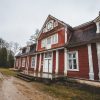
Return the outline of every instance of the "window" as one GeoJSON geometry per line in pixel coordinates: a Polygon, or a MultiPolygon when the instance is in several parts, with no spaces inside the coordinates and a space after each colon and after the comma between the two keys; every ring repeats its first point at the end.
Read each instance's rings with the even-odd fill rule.
{"type": "Polygon", "coordinates": [[[52,44],[54,44],[58,43],[58,34],[56,34],[52,36],[52,44]]]}
{"type": "Polygon", "coordinates": [[[68,55],[68,64],[69,62],[68,70],[77,71],[78,71],[78,52],[76,51],[72,52],[69,52],[68,55]]]}
{"type": "Polygon", "coordinates": [[[53,20],[52,20],[48,22],[47,25],[47,30],[49,30],[53,29],[53,20]]]}
{"type": "Polygon", "coordinates": [[[42,40],[41,45],[41,47],[45,47],[46,45],[46,40],[44,40],[46,39],[42,40]]]}
{"type": "Polygon", "coordinates": [[[22,67],[25,67],[25,58],[23,58],[22,61],[22,67]]]}
{"type": "Polygon", "coordinates": [[[34,68],[35,66],[35,57],[32,57],[31,64],[31,68],[34,68]]]}
{"type": "Polygon", "coordinates": [[[50,52],[46,53],[45,54],[45,58],[51,58],[52,57],[52,53],[50,52]]]}
{"type": "Polygon", "coordinates": [[[42,40],[41,43],[41,47],[44,48],[42,47],[47,47],[48,46],[49,48],[49,45],[51,49],[51,45],[54,44],[58,43],[58,34],[54,34],[56,35],[53,35],[47,38],[42,40]]]}
{"type": "Polygon", "coordinates": [[[28,46],[26,50],[26,54],[27,53],[30,51],[30,47],[28,46]]]}
{"type": "Polygon", "coordinates": [[[51,44],[51,37],[47,38],[47,45],[50,44],[51,44]]]}

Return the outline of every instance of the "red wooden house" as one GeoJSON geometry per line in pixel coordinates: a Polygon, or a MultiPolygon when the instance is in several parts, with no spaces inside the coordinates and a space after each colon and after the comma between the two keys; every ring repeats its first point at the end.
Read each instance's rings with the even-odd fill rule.
{"type": "MultiPolygon", "coordinates": [[[[100,14],[98,17],[91,21],[83,24],[76,27],[72,27],[62,21],[61,21],[50,15],[49,15],[46,20],[39,34],[38,39],[36,46],[36,52],[31,53],[31,57],[26,54],[26,56],[30,58],[30,61],[28,65],[24,66],[24,67],[28,69],[29,67],[33,65],[33,67],[31,67],[31,70],[35,70],[34,71],[47,73],[58,74],[66,75],[68,77],[78,78],[82,78],[92,80],[100,80],[100,14]],[[33,58],[34,56],[34,60],[33,58]]],[[[17,62],[17,58],[20,59],[22,59],[22,57],[17,55],[16,58],[16,62],[17,62]]],[[[23,61],[23,63],[27,63],[28,61],[28,59],[25,60],[27,61],[23,61]]],[[[21,68],[23,65],[24,64],[21,64],[21,68]]],[[[15,68],[17,65],[17,63],[14,65],[16,65],[15,68]]]]}

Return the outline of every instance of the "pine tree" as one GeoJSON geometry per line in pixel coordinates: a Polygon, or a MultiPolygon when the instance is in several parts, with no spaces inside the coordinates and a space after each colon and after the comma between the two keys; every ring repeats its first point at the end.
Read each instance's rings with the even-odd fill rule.
{"type": "Polygon", "coordinates": [[[4,48],[1,48],[0,51],[0,66],[5,67],[8,65],[7,60],[7,50],[4,46],[4,48]]]}
{"type": "Polygon", "coordinates": [[[10,51],[8,56],[8,60],[9,64],[8,62],[9,66],[9,67],[13,67],[14,65],[14,53],[11,51],[10,51]]]}

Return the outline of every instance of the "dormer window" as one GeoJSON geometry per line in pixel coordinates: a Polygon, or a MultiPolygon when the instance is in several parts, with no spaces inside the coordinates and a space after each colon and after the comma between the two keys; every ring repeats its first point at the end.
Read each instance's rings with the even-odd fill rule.
{"type": "Polygon", "coordinates": [[[49,20],[43,28],[42,31],[44,33],[49,31],[58,26],[58,21],[57,20],[53,21],[55,20],[50,20],[50,22],[49,20]]]}
{"type": "Polygon", "coordinates": [[[28,46],[26,50],[26,54],[27,53],[30,51],[30,47],[28,46]]]}
{"type": "Polygon", "coordinates": [[[97,28],[96,33],[100,33],[100,22],[96,22],[96,26],[97,28]]]}

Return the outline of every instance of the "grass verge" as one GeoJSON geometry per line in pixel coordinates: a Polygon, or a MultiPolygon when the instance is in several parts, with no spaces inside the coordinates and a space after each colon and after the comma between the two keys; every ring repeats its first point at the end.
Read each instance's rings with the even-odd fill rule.
{"type": "Polygon", "coordinates": [[[15,76],[16,74],[17,73],[11,70],[8,69],[10,68],[0,68],[0,72],[4,75],[9,76],[15,76]]]}
{"type": "Polygon", "coordinates": [[[63,85],[59,84],[61,85],[57,84],[55,84],[49,85],[50,86],[44,84],[38,83],[33,83],[34,88],[36,88],[36,89],[41,91],[58,99],[59,100],[100,100],[100,88],[93,87],[81,84],[75,83],[69,83],[65,85],[61,84],[63,85]]]}

